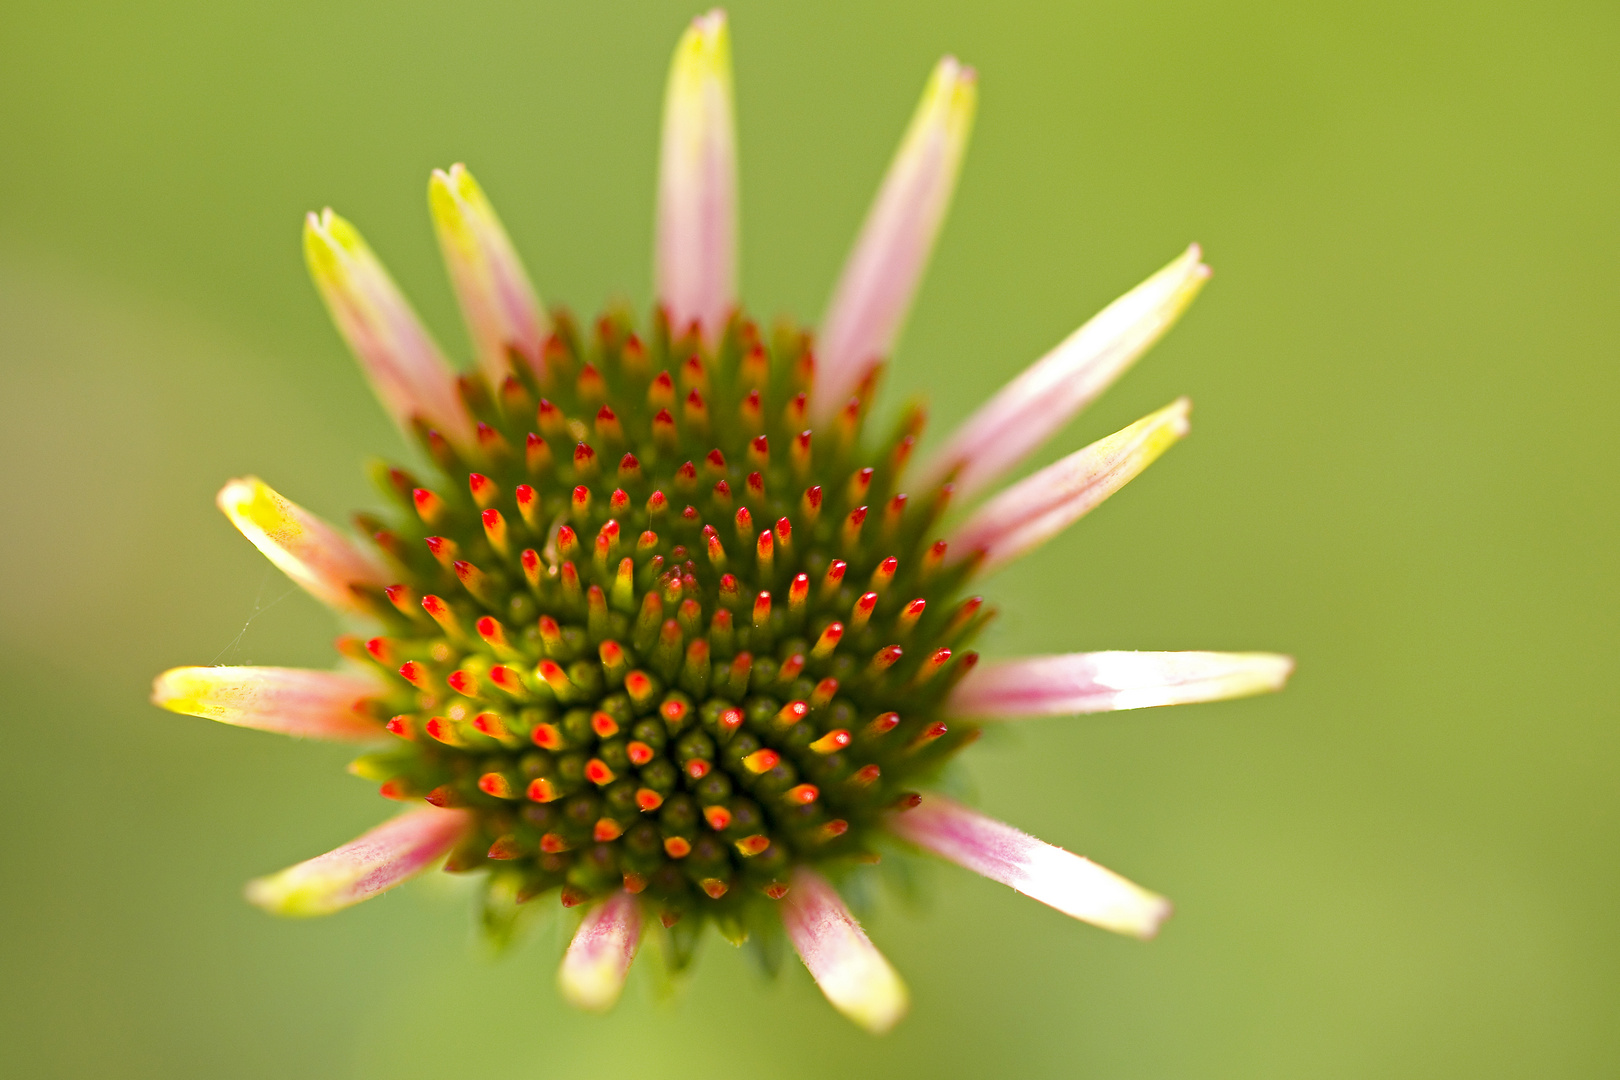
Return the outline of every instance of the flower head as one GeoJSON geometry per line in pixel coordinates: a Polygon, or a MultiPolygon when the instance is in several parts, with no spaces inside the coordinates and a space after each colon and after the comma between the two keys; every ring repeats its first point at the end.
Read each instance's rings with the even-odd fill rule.
{"type": "Polygon", "coordinates": [[[1100,652],[977,664],[971,645],[995,612],[974,591],[981,576],[1047,541],[1123,486],[1189,430],[1185,399],[1050,465],[958,517],[960,506],[1016,465],[1129,366],[1181,314],[1209,273],[1196,246],[1082,327],[999,394],[918,467],[911,460],[924,420],[915,407],[883,434],[868,423],[876,372],[892,350],[948,205],[972,121],[977,76],[950,57],[939,62],[840,279],[820,335],[791,327],[766,335],[737,307],[735,154],[728,28],[718,10],[696,19],[678,45],[668,82],[658,203],[656,310],[645,324],[617,309],[586,325],[542,306],[493,208],[463,165],[432,174],[429,204],[474,347],[474,370],[454,370],[356,230],[330,210],[308,217],[305,250],[317,287],[388,411],[425,454],[426,470],[381,466],[374,473],[390,510],[358,517],[363,537],[351,538],[252,478],[227,483],[218,502],[234,525],[310,594],[370,627],[339,642],[350,671],[181,667],[158,676],[153,701],[175,711],[285,734],[378,744],[350,768],[411,809],[336,850],[250,884],[249,900],[279,914],[326,914],[377,894],[434,865],[486,874],[486,922],[547,896],[584,914],[558,976],[564,997],[586,1009],[612,1006],[645,934],[658,935],[672,964],[685,965],[705,925],[735,942],[783,928],[832,1005],[869,1030],[888,1030],[906,1011],[906,988],[845,906],[836,887],[896,840],[975,870],[1088,923],[1150,938],[1170,911],[1167,901],[1112,872],[926,790],[987,721],[1214,700],[1280,688],[1292,665],[1270,654],[1100,652]]]}

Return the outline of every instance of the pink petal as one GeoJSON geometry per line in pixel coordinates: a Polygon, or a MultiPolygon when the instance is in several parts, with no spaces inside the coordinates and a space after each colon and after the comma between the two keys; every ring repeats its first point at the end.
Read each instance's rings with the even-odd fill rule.
{"type": "Polygon", "coordinates": [[[383,733],[379,724],[364,709],[365,702],[388,691],[378,678],[359,674],[272,667],[181,667],[164,672],[154,680],[152,703],[178,713],[203,717],[234,725],[295,736],[341,741],[364,741],[376,739],[383,733]]]}
{"type": "Polygon", "coordinates": [[[961,425],[921,471],[920,487],[935,486],[954,470],[955,497],[964,498],[984,488],[1041,445],[1119,377],[1172,326],[1209,277],[1209,268],[1200,262],[1200,248],[1193,244],[1183,255],[1096,315],[1005,387],[961,425]]]}
{"type": "Polygon", "coordinates": [[[638,946],[641,926],[639,906],[634,896],[621,890],[587,913],[571,942],[559,972],[559,983],[565,998],[576,1007],[596,1011],[606,1011],[618,1000],[638,946]]]}
{"type": "Polygon", "coordinates": [[[543,372],[543,340],[550,326],[526,272],[506,232],[482,190],[465,166],[458,163],[446,171],[433,170],[428,194],[440,245],[481,366],[491,386],[497,389],[511,371],[511,353],[519,354],[538,378],[543,372]]]}
{"type": "Polygon", "coordinates": [[[991,719],[1083,714],[1230,699],[1281,690],[1293,668],[1292,658],[1270,653],[1170,652],[1105,651],[1024,658],[978,666],[953,689],[946,708],[955,716],[991,719]]]}
{"type": "Polygon", "coordinates": [[[382,893],[428,868],[452,849],[473,822],[470,813],[460,810],[445,810],[429,806],[398,816],[337,849],[248,884],[246,894],[249,901],[277,915],[306,916],[329,914],[382,893]]]}
{"type": "Polygon", "coordinates": [[[1188,431],[1189,400],[1182,398],[1161,410],[1065,458],[1021,481],[980,508],[949,540],[950,559],[955,562],[974,555],[982,555],[981,572],[997,568],[1032,549],[1073,523],[1131,480],[1188,431]]]}
{"type": "Polygon", "coordinates": [[[729,36],[725,13],[717,8],[695,19],[677,46],[667,82],[661,152],[655,268],[658,294],[678,335],[695,321],[711,347],[717,342],[736,304],[737,188],[732,74],[729,36]]]}
{"type": "Polygon", "coordinates": [[[384,586],[390,582],[382,564],[322,519],[286,499],[256,477],[232,480],[217,493],[216,504],[245,536],[284,573],[318,599],[340,609],[365,610],[351,586],[384,586]]]}
{"type": "Polygon", "coordinates": [[[473,422],[458,393],[456,374],[385,269],[354,227],[329,208],[306,216],[304,247],[308,268],[338,328],[354,352],[385,409],[408,436],[412,433],[412,420],[419,418],[467,453],[476,448],[473,422]]]}
{"type": "Polygon", "coordinates": [[[897,836],[939,856],[1010,887],[1075,918],[1109,930],[1150,939],[1173,908],[1167,900],[1082,857],[1043,842],[1012,827],[931,793],[916,808],[889,815],[888,826],[897,836]]]}
{"type": "Polygon", "coordinates": [[[817,344],[816,377],[810,417],[816,425],[829,422],[875,366],[890,355],[914,298],[953,194],[976,107],[976,73],[948,56],[938,62],[836,286],[817,344]]]}
{"type": "Polygon", "coordinates": [[[808,867],[800,866],[791,874],[789,891],[780,902],[782,918],[789,938],[830,1003],[844,1015],[875,1035],[887,1031],[904,1016],[910,1000],[905,987],[887,960],[877,951],[831,885],[808,867]]]}

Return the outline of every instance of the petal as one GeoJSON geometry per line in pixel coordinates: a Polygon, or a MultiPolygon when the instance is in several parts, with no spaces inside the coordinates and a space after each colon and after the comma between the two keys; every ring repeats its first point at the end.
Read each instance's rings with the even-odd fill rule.
{"type": "Polygon", "coordinates": [[[889,815],[888,826],[897,836],[939,856],[1010,887],[1075,918],[1118,933],[1150,939],[1173,910],[1169,901],[1088,860],[1040,840],[937,795],[929,794],[916,808],[889,815]]]}
{"type": "Polygon", "coordinates": [[[164,672],[154,680],[152,702],[173,712],[207,718],[229,724],[295,736],[344,741],[365,741],[379,738],[383,729],[364,709],[365,700],[380,696],[388,690],[378,679],[358,674],[275,667],[180,667],[164,672]]]}
{"type": "Polygon", "coordinates": [[[1024,658],[976,667],[953,691],[946,706],[953,715],[985,719],[1082,714],[1221,700],[1281,690],[1293,669],[1293,659],[1272,653],[1168,652],[1105,651],[1024,658]]]}
{"type": "Polygon", "coordinates": [[[873,203],[835,289],[818,337],[812,422],[827,423],[878,363],[889,357],[910,308],[953,193],[976,108],[976,73],[948,55],[936,64],[914,116],[873,203]]]}
{"type": "Polygon", "coordinates": [[[1132,479],[1189,430],[1190,401],[1184,398],[1028,477],[981,507],[948,541],[952,561],[982,554],[981,572],[996,568],[1036,547],[1084,515],[1132,479]]]}
{"type": "Polygon", "coordinates": [[[403,814],[373,829],[348,844],[270,876],[251,881],[246,888],[247,900],[276,915],[307,916],[330,914],[381,893],[430,867],[458,842],[473,820],[467,811],[441,809],[429,806],[403,814]]]}
{"type": "Polygon", "coordinates": [[[875,948],[832,886],[811,869],[800,865],[791,875],[789,893],[780,901],[783,924],[798,953],[831,1004],[844,1015],[873,1034],[885,1033],[904,1016],[909,1004],[909,993],[893,968],[875,948]]]}
{"type": "Polygon", "coordinates": [[[520,354],[537,376],[541,374],[543,338],[549,331],[549,323],[533,287],[497,215],[472,175],[459,163],[448,171],[434,170],[430,179],[429,200],[440,244],[481,367],[492,386],[498,388],[511,369],[511,353],[520,354]]]}
{"type": "Polygon", "coordinates": [[[639,943],[641,923],[639,906],[633,895],[621,890],[587,913],[571,941],[559,972],[559,983],[564,997],[577,1008],[603,1012],[612,1007],[620,995],[639,943]]]}
{"type": "Polygon", "coordinates": [[[962,498],[981,490],[1036,449],[1116,380],[1173,325],[1211,274],[1194,244],[1184,254],[1100,312],[1005,387],[958,428],[922,470],[922,486],[936,485],[954,471],[955,497],[962,498]]]}
{"type": "Polygon", "coordinates": [[[717,8],[694,20],[677,46],[667,81],[662,133],[655,268],[658,298],[667,310],[673,330],[680,335],[695,320],[708,344],[716,343],[736,304],[737,191],[733,89],[729,35],[725,13],[717,8]]]}
{"type": "Polygon", "coordinates": [[[352,225],[328,209],[307,215],[303,245],[309,270],[337,326],[355,354],[384,407],[409,436],[413,418],[419,418],[465,451],[475,446],[473,423],[457,391],[456,375],[392,279],[352,225]]]}
{"type": "Polygon", "coordinates": [[[257,478],[249,477],[230,481],[217,493],[216,504],[248,539],[294,581],[324,603],[346,610],[364,610],[350,586],[384,586],[390,582],[382,565],[329,524],[303,508],[291,503],[257,478]]]}

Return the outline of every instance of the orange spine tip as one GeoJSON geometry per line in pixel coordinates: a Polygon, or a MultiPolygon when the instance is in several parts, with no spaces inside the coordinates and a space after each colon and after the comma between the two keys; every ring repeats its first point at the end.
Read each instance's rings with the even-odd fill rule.
{"type": "Polygon", "coordinates": [[[683,417],[687,424],[697,431],[702,431],[707,429],[708,410],[705,400],[698,390],[694,388],[688,394],[683,404],[683,417]]]}
{"type": "Polygon", "coordinates": [[[718,720],[718,725],[724,734],[728,735],[740,728],[745,718],[743,711],[738,708],[732,708],[723,711],[718,720]]]}
{"type": "Polygon", "coordinates": [[[587,363],[582,366],[577,379],[576,388],[579,397],[589,402],[594,403],[601,400],[606,394],[606,385],[601,375],[592,364],[587,363]]]}
{"type": "Polygon", "coordinates": [[[655,757],[655,751],[647,743],[639,741],[632,741],[626,748],[627,756],[631,764],[639,767],[647,764],[655,757]]]}
{"type": "Polygon", "coordinates": [[[728,828],[732,820],[731,811],[726,807],[718,804],[704,807],[702,811],[704,818],[712,830],[719,832],[728,828]]]}
{"type": "Polygon", "coordinates": [[[458,579],[466,589],[476,597],[481,597],[485,589],[486,583],[486,576],[482,570],[469,561],[459,560],[454,563],[452,568],[458,579]]]}
{"type": "Polygon", "coordinates": [[[747,457],[750,465],[757,470],[762,470],[768,466],[769,460],[769,441],[766,435],[761,434],[752,439],[749,444],[747,457]]]}
{"type": "Polygon", "coordinates": [[[823,579],[819,595],[822,602],[830,599],[839,589],[847,569],[847,564],[844,560],[834,559],[829,565],[823,579]]]}
{"type": "Polygon", "coordinates": [[[788,894],[790,888],[787,884],[779,882],[772,882],[762,886],[762,891],[770,900],[780,900],[788,894]]]}
{"type": "Polygon", "coordinates": [[[453,808],[465,805],[465,801],[460,792],[450,785],[446,784],[435,787],[424,796],[424,800],[430,804],[442,808],[453,808]]]}
{"type": "Polygon", "coordinates": [[[761,834],[753,834],[735,841],[734,847],[744,858],[750,858],[761,854],[769,847],[771,842],[769,837],[761,834]]]}
{"type": "Polygon", "coordinates": [[[903,519],[905,508],[909,497],[903,493],[898,493],[890,500],[885,509],[882,533],[885,539],[891,538],[896,534],[903,519]]]}
{"type": "Polygon", "coordinates": [[[605,711],[597,710],[592,715],[590,721],[593,732],[600,738],[610,738],[619,732],[619,724],[605,711]]]}
{"type": "Polygon", "coordinates": [[[432,491],[422,488],[415,488],[412,493],[413,504],[420,518],[425,524],[432,525],[442,517],[444,510],[444,501],[432,491]]]}
{"type": "Polygon", "coordinates": [[[601,642],[598,649],[599,659],[605,668],[616,668],[626,663],[625,652],[620,644],[611,640],[601,642]]]}
{"type": "Polygon", "coordinates": [[[415,740],[415,732],[409,715],[401,714],[390,718],[384,725],[386,730],[395,735],[407,740],[415,740]]]}
{"type": "Polygon", "coordinates": [[[428,719],[424,725],[424,729],[427,735],[436,741],[449,746],[462,747],[466,745],[465,740],[460,734],[453,722],[444,717],[434,716],[428,719]]]}
{"type": "Polygon", "coordinates": [[[940,720],[931,723],[915,736],[907,745],[908,752],[918,750],[945,735],[948,729],[946,724],[940,720]]]}
{"type": "Polygon", "coordinates": [[[499,714],[485,710],[474,716],[472,722],[475,729],[484,734],[497,739],[504,740],[509,738],[510,734],[499,714]]]}
{"type": "Polygon", "coordinates": [[[894,729],[900,723],[901,717],[897,712],[887,712],[874,719],[867,727],[865,732],[868,737],[880,736],[894,729]]]}
{"type": "Polygon", "coordinates": [[[543,777],[534,779],[529,785],[526,791],[527,798],[532,801],[543,803],[549,803],[561,798],[562,793],[552,781],[543,777]]]}
{"type": "Polygon", "coordinates": [[[593,839],[600,843],[612,842],[620,837],[624,830],[620,824],[612,819],[604,817],[597,820],[593,828],[593,839]]]}
{"type": "Polygon", "coordinates": [[[574,513],[582,517],[588,513],[591,500],[591,493],[589,488],[583,485],[576,485],[571,494],[571,506],[574,513]]]}
{"type": "Polygon", "coordinates": [[[648,388],[648,403],[650,407],[661,410],[666,409],[674,405],[676,396],[673,378],[668,371],[662,371],[654,378],[648,388]]]}
{"type": "Polygon", "coordinates": [[[792,701],[780,708],[776,714],[775,718],[777,722],[785,726],[792,726],[805,718],[809,712],[809,704],[804,701],[792,701]]]}
{"type": "Polygon", "coordinates": [[[755,471],[748,474],[745,481],[746,499],[752,503],[758,504],[763,502],[765,498],[765,481],[762,472],[755,471]]]}
{"type": "Polygon", "coordinates": [[[848,829],[848,822],[842,819],[835,819],[820,826],[817,831],[819,839],[825,842],[843,835],[848,829]]]}
{"type": "Polygon", "coordinates": [[[869,673],[875,675],[885,672],[901,659],[904,650],[898,645],[889,645],[877,651],[874,655],[869,667],[869,673]]]}
{"type": "Polygon", "coordinates": [[[924,555],[921,566],[921,576],[924,581],[930,580],[938,571],[944,561],[948,548],[947,541],[939,540],[932,544],[924,555]]]}
{"type": "Polygon", "coordinates": [[[550,469],[553,458],[549,445],[537,434],[531,432],[526,436],[525,455],[525,466],[530,475],[538,475],[550,469]]]}
{"type": "Polygon", "coordinates": [[[843,624],[834,622],[824,629],[812,650],[812,657],[822,659],[830,655],[836,649],[844,631],[843,624]]]}
{"type": "Polygon", "coordinates": [[[547,832],[540,838],[540,850],[547,854],[557,854],[569,851],[571,846],[566,839],[557,833],[547,832]]]}
{"type": "Polygon", "coordinates": [[[734,525],[738,538],[745,544],[751,541],[753,537],[753,529],[752,516],[747,506],[738,509],[734,517],[734,525]]]}
{"type": "Polygon", "coordinates": [[[828,676],[819,682],[812,693],[809,703],[812,709],[820,709],[831,703],[837,693],[839,686],[838,680],[828,676]]]}
{"type": "Polygon", "coordinates": [[[809,591],[809,580],[808,575],[801,573],[794,577],[789,587],[789,609],[792,614],[797,615],[802,613],[807,603],[809,591]]]}
{"type": "MultiPolygon", "coordinates": [[[[571,526],[563,525],[557,528],[555,543],[559,554],[565,559],[572,559],[578,556],[579,543],[577,534],[571,526]]],[[[588,500],[588,490],[586,496],[588,500]]]]}
{"type": "Polygon", "coordinates": [[[707,896],[716,900],[722,898],[729,890],[729,883],[713,877],[701,879],[700,886],[707,896]]]}
{"type": "Polygon", "coordinates": [[[756,774],[762,774],[776,767],[780,760],[780,755],[775,751],[768,749],[761,749],[746,756],[741,763],[750,772],[756,774]]]}
{"type": "Polygon", "coordinates": [[[379,793],[382,797],[396,801],[410,801],[412,797],[411,787],[403,779],[395,778],[382,783],[379,787],[379,793]]]}
{"type": "Polygon", "coordinates": [[[693,758],[685,765],[685,773],[694,780],[699,780],[708,775],[712,767],[709,762],[701,758],[693,758]]]}
{"type": "Polygon", "coordinates": [[[519,676],[516,671],[503,665],[493,665],[489,673],[491,682],[499,689],[512,696],[520,696],[525,695],[525,689],[519,676]]]}
{"type": "Polygon", "coordinates": [[[640,812],[648,812],[658,809],[664,801],[661,794],[650,788],[642,787],[635,792],[635,800],[640,812]]]}
{"type": "Polygon", "coordinates": [[[643,875],[633,872],[625,872],[623,876],[623,886],[626,892],[633,894],[638,894],[645,890],[648,884],[647,880],[643,875]]]}
{"type": "Polygon", "coordinates": [[[637,542],[637,554],[644,554],[655,549],[661,541],[658,534],[651,530],[645,530],[640,535],[637,542]]]}
{"type": "Polygon", "coordinates": [[[723,570],[726,564],[726,555],[717,532],[712,525],[705,525],[703,531],[707,554],[710,562],[718,570],[723,570]]]}
{"type": "Polygon", "coordinates": [[[560,889],[559,900],[563,908],[572,908],[588,902],[591,898],[591,894],[587,891],[571,884],[566,884],[560,889]]]}
{"type": "Polygon", "coordinates": [[[745,430],[756,431],[762,426],[762,400],[758,389],[751,389],[739,404],[739,417],[745,430]]]}
{"type": "Polygon", "coordinates": [[[510,835],[505,835],[496,839],[491,845],[487,853],[488,858],[499,861],[507,861],[521,858],[523,854],[522,848],[516,838],[510,835]]]}
{"type": "Polygon", "coordinates": [[[670,697],[661,704],[659,710],[660,716],[673,731],[684,724],[688,711],[688,707],[685,702],[675,697],[670,697]]]}
{"type": "Polygon", "coordinates": [[[399,674],[409,683],[416,688],[425,692],[432,692],[435,688],[430,671],[426,666],[416,661],[408,661],[399,667],[399,674]]]}
{"type": "Polygon", "coordinates": [[[377,661],[386,665],[391,665],[394,655],[394,648],[387,638],[381,637],[373,637],[365,642],[364,647],[366,652],[377,661]]]}
{"type": "Polygon", "coordinates": [[[621,483],[627,484],[638,482],[642,479],[642,469],[638,459],[632,453],[625,453],[620,461],[618,469],[618,478],[621,483]]]}
{"type": "Polygon", "coordinates": [[[387,586],[384,590],[385,594],[390,603],[402,614],[410,618],[414,618],[418,602],[414,593],[408,586],[401,584],[387,586]]]}
{"type": "Polygon", "coordinates": [[[846,550],[853,548],[859,543],[862,528],[868,512],[868,507],[860,506],[850,513],[843,524],[841,532],[841,542],[846,550]]]}
{"type": "Polygon", "coordinates": [[[469,478],[469,486],[470,492],[476,504],[482,509],[488,509],[499,498],[499,486],[488,477],[478,473],[470,473],[469,478]]]}
{"type": "Polygon", "coordinates": [[[537,674],[552,690],[560,696],[567,694],[572,690],[572,684],[563,668],[554,661],[548,659],[540,662],[537,669],[537,674]]]}
{"type": "Polygon", "coordinates": [[[632,700],[638,708],[643,708],[648,704],[655,691],[652,679],[642,671],[636,670],[630,672],[625,676],[624,685],[632,700]]]}
{"type": "Polygon", "coordinates": [[[852,741],[851,733],[844,729],[838,729],[828,733],[810,744],[810,749],[819,754],[825,755],[835,753],[848,747],[852,741]]]}
{"type": "Polygon", "coordinates": [[[785,684],[791,683],[798,678],[806,663],[806,658],[803,653],[795,652],[786,658],[782,663],[777,676],[778,683],[785,684]]]}
{"type": "Polygon", "coordinates": [[[663,843],[664,848],[669,857],[675,859],[685,858],[691,851],[691,844],[682,837],[674,836],[665,839],[663,843]]]}
{"type": "Polygon", "coordinates": [[[428,536],[424,541],[435,560],[446,569],[451,569],[459,553],[459,547],[454,541],[447,538],[436,536],[428,536]]]}
{"type": "MultiPolygon", "coordinates": [[[[800,391],[788,403],[784,410],[784,424],[791,428],[800,427],[804,422],[808,409],[808,395],[800,391]]],[[[799,376],[803,378],[803,368],[799,376]]]]}
{"type": "Polygon", "coordinates": [[[869,589],[875,593],[881,593],[891,584],[897,572],[898,566],[898,559],[892,556],[884,559],[874,570],[870,578],[869,589]]]}
{"type": "Polygon", "coordinates": [[[859,503],[864,499],[870,488],[875,472],[874,468],[866,467],[853,474],[849,480],[846,495],[847,501],[851,503],[859,503]]]}
{"type": "Polygon", "coordinates": [[[603,405],[597,413],[594,426],[596,434],[602,441],[611,444],[622,444],[624,440],[622,427],[618,418],[609,406],[603,405]]]}
{"type": "Polygon", "coordinates": [[[901,633],[908,633],[915,628],[926,607],[926,600],[919,598],[910,602],[904,607],[897,620],[897,625],[901,633]]]}
{"type": "Polygon", "coordinates": [[[808,475],[811,463],[812,435],[811,430],[802,430],[792,441],[790,445],[790,461],[795,475],[801,479],[808,475]]]}
{"type": "Polygon", "coordinates": [[[549,750],[559,750],[565,748],[565,741],[559,727],[553,723],[543,722],[536,725],[531,733],[531,740],[539,747],[549,750]]]}
{"type": "Polygon", "coordinates": [[[532,549],[525,549],[520,556],[520,561],[525,578],[531,588],[538,588],[543,571],[539,553],[532,549]]]}
{"type": "Polygon", "coordinates": [[[817,485],[806,489],[801,501],[801,509],[808,523],[813,526],[818,519],[822,503],[822,489],[817,485]]]}
{"type": "Polygon", "coordinates": [[[753,610],[753,624],[756,628],[765,626],[769,622],[771,610],[771,594],[767,591],[761,591],[756,598],[753,610]]]}
{"type": "Polygon", "coordinates": [[[617,776],[609,766],[598,758],[591,758],[585,766],[585,776],[591,783],[601,786],[611,783],[617,776]]]}
{"type": "Polygon", "coordinates": [[[562,647],[563,640],[560,626],[553,617],[546,615],[541,615],[538,621],[538,632],[544,649],[549,653],[554,653],[562,647]]]}
{"type": "Polygon", "coordinates": [[[853,605],[850,621],[850,628],[857,633],[867,625],[878,601],[880,596],[875,592],[867,592],[858,598],[853,605]]]}
{"type": "Polygon", "coordinates": [[[850,778],[850,783],[860,787],[866,787],[876,782],[881,777],[881,767],[874,763],[862,767],[854,772],[850,778]]]}
{"type": "Polygon", "coordinates": [[[819,797],[819,789],[815,784],[803,783],[790,788],[784,795],[784,800],[792,805],[805,806],[816,802],[819,797]]]}
{"type": "Polygon", "coordinates": [[[451,689],[465,697],[478,697],[478,687],[476,679],[469,671],[458,669],[453,671],[448,675],[446,680],[451,689]]]}
{"type": "Polygon", "coordinates": [[[919,686],[932,679],[951,658],[953,652],[948,648],[940,648],[929,655],[917,672],[912,685],[919,686]]]}
{"type": "Polygon", "coordinates": [[[692,353],[681,367],[681,379],[683,387],[707,388],[707,374],[700,356],[692,353]]]}
{"type": "Polygon", "coordinates": [[[489,772],[480,776],[477,783],[480,790],[493,797],[503,799],[508,799],[512,797],[512,790],[509,782],[503,774],[498,772],[489,772]]]}
{"type": "Polygon", "coordinates": [[[479,617],[475,625],[480,637],[494,648],[505,649],[509,647],[504,628],[497,620],[489,616],[479,617]]]}
{"type": "Polygon", "coordinates": [[[775,545],[773,532],[767,530],[759,535],[756,546],[756,553],[760,573],[763,578],[768,578],[772,572],[774,564],[774,551],[775,545]]]}

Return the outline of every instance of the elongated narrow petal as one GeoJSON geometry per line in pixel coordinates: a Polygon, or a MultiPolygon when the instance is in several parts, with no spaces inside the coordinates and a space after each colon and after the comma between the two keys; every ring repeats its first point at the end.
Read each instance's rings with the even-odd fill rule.
{"type": "Polygon", "coordinates": [[[377,895],[424,871],[449,852],[473,821],[469,812],[427,806],[392,819],[339,848],[248,884],[245,894],[250,902],[274,914],[290,916],[327,915],[377,895]]]}
{"type": "Polygon", "coordinates": [[[475,445],[473,423],[457,391],[456,375],[392,279],[355,228],[329,208],[306,216],[304,247],[308,268],[340,332],[351,347],[386,410],[408,435],[412,419],[419,418],[465,451],[475,445]]]}
{"type": "Polygon", "coordinates": [[[229,724],[295,736],[342,741],[363,741],[379,738],[383,729],[364,709],[365,700],[383,695],[387,688],[377,679],[357,674],[274,667],[180,667],[165,672],[154,680],[152,702],[174,712],[207,718],[229,724]]]}
{"type": "Polygon", "coordinates": [[[711,346],[719,337],[736,303],[737,191],[733,86],[729,34],[725,12],[717,9],[695,19],[677,45],[667,82],[662,135],[655,265],[657,294],[678,334],[695,321],[711,346]]]}
{"type": "Polygon", "coordinates": [[[836,286],[819,335],[812,421],[822,425],[834,416],[876,364],[888,358],[902,329],[952,197],[975,113],[977,92],[975,71],[948,56],[938,62],[836,286]]]}
{"type": "Polygon", "coordinates": [[[619,997],[638,947],[641,929],[640,911],[635,896],[620,890],[586,914],[572,940],[559,971],[559,983],[564,997],[576,1007],[603,1012],[612,1007],[619,997]]]}
{"type": "Polygon", "coordinates": [[[913,809],[889,815],[888,826],[899,837],[941,857],[1008,886],[1073,917],[1105,929],[1142,938],[1152,938],[1173,909],[1169,901],[1084,858],[1037,839],[940,796],[929,794],[913,809]]]}
{"type": "Polygon", "coordinates": [[[1024,479],[980,508],[948,541],[952,560],[982,554],[981,571],[996,568],[1031,550],[1084,515],[1132,479],[1189,430],[1190,401],[1184,398],[1024,479]]]}
{"type": "Polygon", "coordinates": [[[848,1018],[875,1035],[886,1032],[903,1017],[909,1006],[909,994],[897,973],[871,942],[832,886],[810,868],[802,866],[792,872],[789,891],[780,903],[784,926],[799,955],[831,1004],[848,1018]]]}
{"type": "Polygon", "coordinates": [[[921,486],[934,486],[954,471],[955,496],[962,499],[984,488],[1030,454],[1115,381],[1172,326],[1200,290],[1211,272],[1201,261],[1201,249],[1195,244],[1178,258],[1101,311],[1009,384],[958,428],[922,470],[921,486]]]}
{"type": "Polygon", "coordinates": [[[440,246],[481,367],[492,386],[498,388],[511,369],[513,353],[521,357],[537,376],[542,372],[543,339],[550,329],[546,314],[506,232],[478,183],[461,163],[447,170],[434,170],[430,179],[429,200],[440,246]]]}
{"type": "Polygon", "coordinates": [[[219,491],[215,502],[237,528],[278,567],[313,596],[334,607],[351,610],[360,607],[351,586],[385,586],[389,581],[382,565],[328,523],[286,499],[254,476],[230,481],[219,491]]]}
{"type": "Polygon", "coordinates": [[[956,716],[990,719],[1082,714],[1221,700],[1281,690],[1293,669],[1292,658],[1272,653],[1168,652],[1107,651],[1021,658],[977,667],[953,690],[946,707],[956,716]]]}

